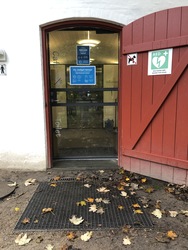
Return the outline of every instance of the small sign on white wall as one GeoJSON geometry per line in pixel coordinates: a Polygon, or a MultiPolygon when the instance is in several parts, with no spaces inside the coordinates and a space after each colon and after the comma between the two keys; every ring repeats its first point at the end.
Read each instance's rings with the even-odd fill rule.
{"type": "Polygon", "coordinates": [[[133,53],[135,54],[128,54],[127,57],[127,65],[136,65],[137,63],[137,53],[133,53]]]}
{"type": "Polygon", "coordinates": [[[0,76],[6,75],[6,64],[0,64],[0,76]]]}
{"type": "Polygon", "coordinates": [[[172,64],[172,54],[173,50],[171,47],[170,49],[166,49],[153,51],[148,52],[148,75],[160,75],[171,74],[172,64]]]}

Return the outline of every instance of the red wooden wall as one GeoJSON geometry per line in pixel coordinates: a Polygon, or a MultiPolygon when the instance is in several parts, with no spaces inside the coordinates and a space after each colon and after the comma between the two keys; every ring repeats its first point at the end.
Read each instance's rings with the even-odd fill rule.
{"type": "Polygon", "coordinates": [[[188,184],[188,83],[188,70],[187,66],[188,62],[188,7],[179,7],[158,12],[144,17],[124,27],[122,34],[121,80],[120,93],[120,123],[119,125],[121,129],[119,141],[119,164],[129,170],[168,181],[188,184]],[[172,74],[168,75],[164,75],[148,76],[147,72],[148,68],[148,51],[162,49],[173,48],[172,70],[172,74]],[[137,65],[127,65],[127,54],[138,53],[137,65]]]}

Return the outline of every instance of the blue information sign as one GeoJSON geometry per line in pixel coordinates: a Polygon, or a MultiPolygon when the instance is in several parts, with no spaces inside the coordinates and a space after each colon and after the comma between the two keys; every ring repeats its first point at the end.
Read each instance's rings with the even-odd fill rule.
{"type": "Polygon", "coordinates": [[[89,65],[90,63],[90,47],[88,46],[79,46],[78,44],[77,49],[77,65],[89,65]]]}
{"type": "Polygon", "coordinates": [[[70,85],[96,85],[96,67],[94,66],[70,66],[70,85]]]}

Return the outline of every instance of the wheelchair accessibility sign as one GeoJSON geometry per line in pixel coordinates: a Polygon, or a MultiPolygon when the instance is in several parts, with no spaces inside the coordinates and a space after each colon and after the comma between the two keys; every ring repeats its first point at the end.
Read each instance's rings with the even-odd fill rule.
{"type": "Polygon", "coordinates": [[[173,49],[171,48],[172,49],[167,49],[152,51],[148,52],[148,75],[160,75],[171,74],[172,66],[172,57],[173,49]]]}

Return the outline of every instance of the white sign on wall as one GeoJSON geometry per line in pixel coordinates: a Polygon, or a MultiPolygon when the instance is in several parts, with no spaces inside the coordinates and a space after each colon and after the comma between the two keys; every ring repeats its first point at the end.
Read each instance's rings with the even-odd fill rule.
{"type": "Polygon", "coordinates": [[[137,53],[133,53],[135,54],[128,54],[127,57],[127,65],[136,65],[137,63],[137,53]]]}
{"type": "Polygon", "coordinates": [[[172,64],[172,54],[173,50],[171,47],[170,49],[166,49],[153,51],[148,52],[148,75],[160,75],[171,74],[172,64]]]}

